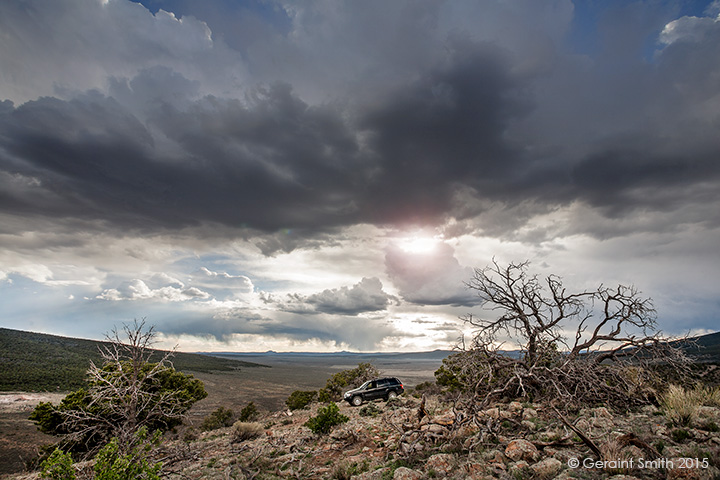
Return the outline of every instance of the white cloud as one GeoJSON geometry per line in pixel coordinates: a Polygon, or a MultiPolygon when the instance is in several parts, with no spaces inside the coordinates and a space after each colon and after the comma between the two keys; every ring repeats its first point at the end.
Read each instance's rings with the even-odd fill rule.
{"type": "Polygon", "coordinates": [[[143,280],[135,279],[128,282],[124,282],[116,288],[106,289],[96,297],[96,299],[117,301],[126,300],[154,300],[172,302],[180,302],[194,300],[206,300],[212,297],[210,294],[196,287],[182,288],[171,286],[166,286],[154,289],[150,288],[143,280]]]}
{"type": "Polygon", "coordinates": [[[132,77],[141,69],[161,65],[174,69],[188,78],[202,81],[207,92],[221,93],[237,85],[246,74],[241,57],[222,44],[214,43],[207,24],[189,16],[181,19],[161,10],[154,16],[140,4],[124,0],[101,2],[97,0],[83,0],[61,1],[0,2],[0,30],[13,33],[6,36],[0,46],[0,99],[10,99],[19,103],[45,95],[54,95],[64,91],[79,91],[94,88],[105,89],[109,77],[132,77]]]}
{"type": "Polygon", "coordinates": [[[720,28],[720,15],[716,18],[704,17],[685,16],[670,22],[664,27],[660,35],[659,40],[662,44],[669,45],[681,41],[697,42],[706,38],[708,34],[720,28]]]}
{"type": "Polygon", "coordinates": [[[342,315],[356,316],[363,313],[382,311],[398,299],[383,291],[383,285],[377,277],[365,278],[351,287],[343,286],[339,288],[329,289],[306,296],[295,293],[279,298],[265,292],[261,297],[266,304],[273,305],[281,310],[296,313],[314,314],[323,313],[342,315]]]}
{"type": "Polygon", "coordinates": [[[477,295],[470,291],[465,284],[472,278],[472,268],[461,266],[455,257],[453,247],[444,242],[439,242],[434,250],[420,253],[404,250],[400,247],[391,245],[387,248],[385,258],[387,273],[403,298],[410,302],[422,304],[444,305],[472,305],[478,303],[477,295]]]}
{"type": "Polygon", "coordinates": [[[232,275],[226,272],[218,272],[212,271],[205,267],[201,267],[190,275],[190,283],[214,293],[214,295],[220,299],[238,297],[245,297],[254,292],[254,286],[251,280],[247,276],[241,275],[232,275]]]}

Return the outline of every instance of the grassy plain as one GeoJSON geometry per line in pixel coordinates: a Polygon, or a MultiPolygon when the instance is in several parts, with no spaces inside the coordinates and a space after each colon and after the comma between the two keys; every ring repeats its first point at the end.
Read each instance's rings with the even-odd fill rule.
{"type": "Polygon", "coordinates": [[[237,413],[251,401],[265,411],[275,411],[285,408],[285,400],[294,390],[316,390],[323,387],[328,378],[339,371],[356,367],[361,362],[371,362],[385,375],[398,377],[408,388],[425,381],[434,380],[434,371],[438,369],[442,362],[443,354],[416,354],[412,355],[378,354],[373,356],[357,355],[264,355],[251,356],[246,354],[241,356],[245,361],[267,365],[270,368],[242,369],[230,372],[216,372],[194,373],[195,376],[203,381],[209,394],[206,399],[196,404],[190,412],[190,420],[194,426],[200,423],[206,415],[220,406],[230,408],[237,413]]]}

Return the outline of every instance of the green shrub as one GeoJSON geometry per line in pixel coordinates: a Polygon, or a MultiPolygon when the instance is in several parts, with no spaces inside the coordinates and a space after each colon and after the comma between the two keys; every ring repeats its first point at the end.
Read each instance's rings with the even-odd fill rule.
{"type": "Polygon", "coordinates": [[[202,431],[209,431],[218,429],[224,427],[230,427],[233,423],[233,418],[234,412],[230,409],[222,406],[205,417],[200,427],[202,431]]]}
{"type": "MultiPolygon", "coordinates": [[[[40,402],[28,419],[35,422],[40,430],[45,433],[62,436],[72,434],[78,435],[77,440],[65,444],[74,452],[81,453],[93,450],[108,442],[128,421],[122,408],[123,399],[117,397],[101,396],[97,393],[102,385],[92,383],[88,390],[83,389],[70,393],[56,406],[46,402],[40,402]],[[78,418],[69,425],[64,421],[68,418],[78,418]]],[[[137,386],[139,393],[148,399],[135,413],[137,422],[142,421],[152,430],[167,431],[181,424],[183,420],[182,415],[197,401],[207,396],[203,383],[191,375],[176,371],[171,367],[160,366],[146,362],[140,369],[140,379],[137,386]]],[[[128,389],[125,379],[114,369],[115,365],[107,365],[101,371],[109,383],[114,383],[120,391],[128,389]]]]}
{"type": "Polygon", "coordinates": [[[308,405],[314,401],[317,395],[317,391],[298,391],[291,392],[291,394],[286,401],[286,404],[290,410],[295,410],[307,408],[308,405]]]}
{"type": "Polygon", "coordinates": [[[709,420],[707,421],[702,423],[699,427],[701,429],[710,432],[716,432],[720,431],[720,427],[713,421],[709,420]]]}
{"type": "Polygon", "coordinates": [[[258,415],[258,410],[255,404],[251,401],[242,409],[239,416],[239,420],[243,422],[254,420],[258,415]]]}
{"type": "Polygon", "coordinates": [[[382,413],[382,410],[373,403],[369,403],[363,407],[359,411],[359,415],[364,416],[376,417],[378,415],[382,413]]]}
{"type": "MultiPolygon", "coordinates": [[[[411,392],[410,391],[411,395],[417,398],[421,398],[422,394],[436,395],[441,393],[442,389],[436,382],[427,381],[417,384],[411,392]]],[[[442,375],[442,371],[441,373],[438,375],[442,375]]]]}
{"type": "Polygon", "coordinates": [[[680,443],[687,439],[691,436],[689,432],[687,430],[678,428],[671,431],[671,436],[675,442],[680,443]]]}
{"type": "Polygon", "coordinates": [[[143,321],[132,326],[124,325],[127,341],[121,340],[117,332],[101,347],[102,365],[91,363],[87,371],[88,387],[69,394],[56,406],[49,403],[40,403],[30,417],[44,433],[63,436],[62,443],[72,454],[89,454],[97,451],[114,437],[118,438],[123,450],[127,449],[126,441],[137,431],[139,425],[145,425],[151,431],[167,431],[182,424],[185,414],[195,402],[207,396],[203,383],[192,376],[176,371],[168,361],[172,353],[168,352],[158,363],[148,362],[153,353],[150,347],[154,335],[152,327],[145,333],[143,321]]]}
{"type": "Polygon", "coordinates": [[[314,434],[325,434],[329,433],[332,427],[343,423],[349,420],[347,416],[340,414],[339,407],[334,403],[330,403],[329,405],[319,408],[317,416],[309,418],[305,424],[314,434]]]}
{"type": "Polygon", "coordinates": [[[361,462],[362,463],[342,461],[336,464],[336,465],[332,472],[331,478],[335,480],[349,480],[354,476],[359,475],[369,470],[370,466],[370,462],[366,459],[361,462]]]}
{"type": "Polygon", "coordinates": [[[665,448],[665,443],[661,440],[657,440],[653,445],[655,449],[656,449],[658,453],[662,454],[665,448]]]}
{"type": "Polygon", "coordinates": [[[158,445],[160,440],[160,434],[158,430],[151,438],[147,438],[147,429],[143,427],[135,434],[134,445],[128,453],[122,452],[117,437],[114,438],[100,450],[95,458],[95,480],[134,480],[138,479],[149,480],[160,480],[159,474],[163,463],[153,463],[149,461],[148,456],[153,447],[158,445]]]}
{"type": "Polygon", "coordinates": [[[73,461],[71,455],[57,448],[41,465],[41,469],[40,478],[55,480],[75,480],[76,476],[72,466],[73,461]]]}

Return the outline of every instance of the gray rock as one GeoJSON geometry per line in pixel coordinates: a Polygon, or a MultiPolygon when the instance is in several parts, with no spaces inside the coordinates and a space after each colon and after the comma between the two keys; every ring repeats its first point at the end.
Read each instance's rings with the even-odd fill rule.
{"type": "Polygon", "coordinates": [[[420,480],[423,478],[423,474],[421,472],[405,467],[400,467],[394,471],[393,480],[420,480]]]}
{"type": "Polygon", "coordinates": [[[357,475],[353,475],[350,480],[382,480],[384,473],[390,469],[386,467],[382,468],[376,470],[362,473],[357,475]]]}
{"type": "Polygon", "coordinates": [[[537,477],[545,479],[553,478],[559,473],[563,466],[561,462],[554,458],[547,458],[535,464],[530,467],[533,471],[537,477]]]}

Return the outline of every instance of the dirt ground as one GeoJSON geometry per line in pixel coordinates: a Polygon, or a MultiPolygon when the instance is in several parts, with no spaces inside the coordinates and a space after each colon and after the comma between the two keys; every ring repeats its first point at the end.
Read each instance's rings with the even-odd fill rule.
{"type": "MultiPolygon", "coordinates": [[[[252,400],[261,410],[272,411],[283,409],[285,400],[294,390],[316,390],[323,387],[330,376],[343,369],[353,368],[358,365],[324,363],[316,360],[300,361],[296,358],[270,361],[266,358],[246,359],[252,362],[263,363],[271,367],[245,368],[235,372],[195,373],[194,376],[204,382],[209,397],[195,404],[189,413],[188,425],[197,428],[206,416],[220,406],[232,409],[236,414],[252,400]]],[[[53,443],[54,437],[40,433],[28,417],[39,402],[49,401],[57,405],[66,393],[39,393],[5,392],[0,394],[0,479],[8,474],[25,471],[25,463],[37,456],[39,446],[53,443]]],[[[433,378],[433,373],[440,365],[440,361],[397,362],[375,363],[383,374],[399,377],[409,387],[433,378]]]]}
{"type": "Polygon", "coordinates": [[[39,432],[28,417],[38,403],[47,402],[58,403],[64,397],[65,393],[38,393],[6,392],[0,394],[0,475],[15,472],[23,471],[26,461],[36,457],[38,446],[53,442],[53,437],[39,432]]]}

